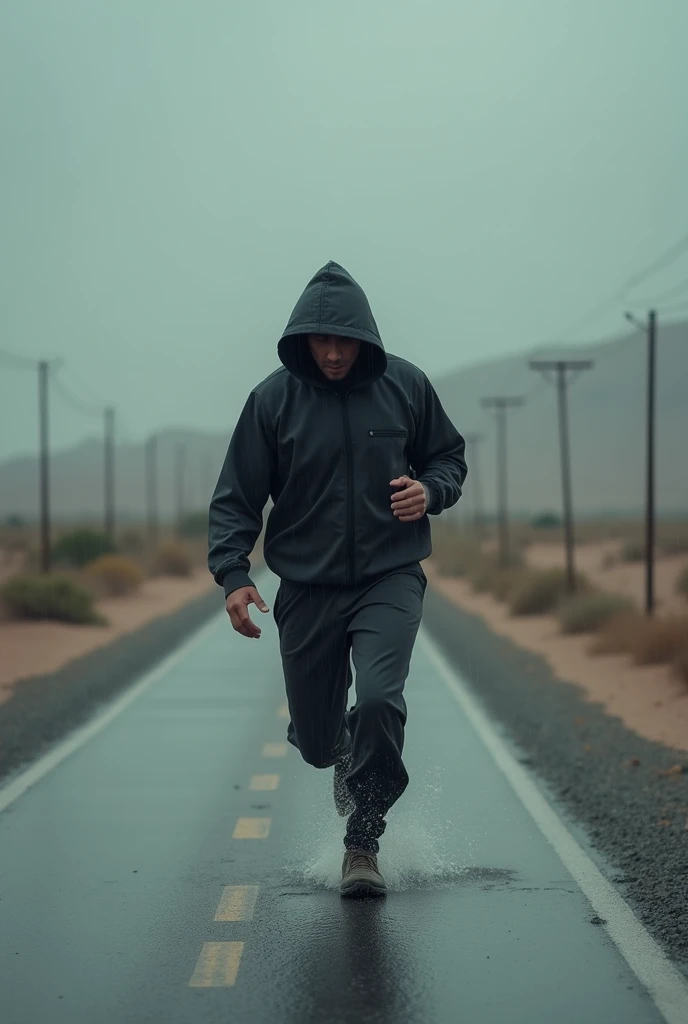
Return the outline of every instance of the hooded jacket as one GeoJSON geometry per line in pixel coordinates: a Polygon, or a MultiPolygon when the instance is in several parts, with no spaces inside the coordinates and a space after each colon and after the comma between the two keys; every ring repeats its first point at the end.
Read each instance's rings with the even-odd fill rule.
{"type": "Polygon", "coordinates": [[[236,424],[209,509],[209,570],[227,595],[239,587],[252,585],[249,557],[263,528],[263,511],[269,496],[273,503],[266,524],[263,551],[266,564],[281,580],[353,587],[427,558],[431,552],[430,516],[456,504],[467,472],[464,439],[449,419],[425,373],[409,361],[386,352],[364,291],[342,267],[331,261],[313,276],[294,308],[277,348],[282,365],[251,391],[236,424]],[[312,333],[360,339],[359,356],[343,381],[329,381],[311,355],[306,337],[312,333]],[[430,496],[426,516],[404,524],[392,513],[390,481],[405,474],[426,484],[430,496]]]}

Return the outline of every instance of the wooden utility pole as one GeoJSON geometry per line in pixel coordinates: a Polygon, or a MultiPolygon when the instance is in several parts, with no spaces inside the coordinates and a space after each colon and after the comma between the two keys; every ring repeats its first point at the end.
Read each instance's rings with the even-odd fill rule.
{"type": "Polygon", "coordinates": [[[647,333],[647,393],[646,444],[646,487],[645,538],[646,582],[645,589],[645,610],[648,617],[653,616],[655,605],[654,582],[655,534],[655,462],[654,458],[655,440],[655,392],[657,319],[655,309],[649,311],[647,325],[641,323],[630,313],[625,314],[627,320],[647,333]]]}
{"type": "Polygon", "coordinates": [[[175,481],[176,503],[176,512],[177,532],[180,529],[184,514],[185,505],[184,482],[186,459],[186,446],[181,443],[177,443],[175,451],[175,481]]]}
{"type": "Polygon", "coordinates": [[[590,360],[533,360],[529,362],[530,368],[541,373],[546,377],[549,372],[555,371],[558,401],[562,498],[565,534],[567,590],[572,594],[576,588],[574,553],[575,540],[574,535],[570,459],[570,450],[567,399],[568,372],[578,373],[593,367],[594,363],[590,360]]]}
{"type": "Polygon", "coordinates": [[[40,452],[39,467],[40,511],[40,567],[42,573],[49,573],[51,565],[50,508],[49,447],[48,396],[48,385],[49,363],[45,361],[39,361],[38,367],[39,421],[40,452]]]}
{"type": "Polygon", "coordinates": [[[480,472],[479,471],[478,445],[483,439],[483,435],[477,434],[465,434],[464,438],[468,451],[467,462],[470,466],[473,522],[474,531],[478,540],[482,539],[484,523],[480,472]]]}
{"type": "Polygon", "coordinates": [[[524,403],[524,399],[520,397],[496,396],[481,399],[481,405],[485,408],[494,409],[496,413],[497,423],[497,495],[499,530],[499,560],[502,567],[507,567],[510,557],[509,546],[508,501],[507,495],[508,485],[506,415],[507,409],[521,407],[524,403]]]}
{"type": "Polygon", "coordinates": [[[114,451],[115,441],[115,409],[107,406],[104,410],[104,526],[105,532],[109,539],[114,543],[115,529],[115,488],[114,463],[115,455],[114,451]]]}
{"type": "Polygon", "coordinates": [[[153,435],[146,441],[145,452],[146,504],[148,537],[150,546],[153,547],[157,544],[159,531],[158,518],[157,465],[157,448],[158,440],[157,435],[153,435]]]}

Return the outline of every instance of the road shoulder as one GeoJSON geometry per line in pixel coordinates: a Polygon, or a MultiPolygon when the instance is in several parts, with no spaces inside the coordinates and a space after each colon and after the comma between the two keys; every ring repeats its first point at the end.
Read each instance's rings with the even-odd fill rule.
{"type": "Polygon", "coordinates": [[[430,582],[426,592],[423,624],[454,666],[460,671],[493,717],[500,722],[525,754],[528,764],[538,773],[586,831],[593,845],[619,870],[611,878],[654,937],[688,974],[688,874],[686,870],[686,827],[688,823],[688,773],[668,773],[673,766],[685,763],[686,753],[642,737],[586,697],[581,687],[556,678],[546,660],[491,631],[481,619],[448,602],[430,582]]]}

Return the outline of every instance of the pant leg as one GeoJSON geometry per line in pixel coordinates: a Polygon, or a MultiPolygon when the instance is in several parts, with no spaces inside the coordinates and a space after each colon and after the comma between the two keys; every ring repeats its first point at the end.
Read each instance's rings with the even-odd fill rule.
{"type": "Polygon", "coordinates": [[[351,744],[346,722],[347,693],[352,681],[350,658],[351,639],[347,634],[347,617],[340,612],[337,600],[341,592],[338,588],[281,581],[273,608],[273,614],[277,625],[290,719],[286,737],[299,751],[306,762],[319,768],[330,767],[351,744]]]}
{"type": "Polygon", "coordinates": [[[356,703],[348,715],[348,727],[351,733],[353,763],[347,781],[357,807],[348,820],[345,845],[348,849],[363,848],[378,853],[379,839],[386,827],[384,816],[408,786],[408,777],[402,758],[407,711],[403,693],[415,640],[422,616],[422,607],[427,581],[423,575],[412,572],[401,572],[388,575],[364,590],[358,597],[356,608],[349,625],[356,678],[356,703]]]}

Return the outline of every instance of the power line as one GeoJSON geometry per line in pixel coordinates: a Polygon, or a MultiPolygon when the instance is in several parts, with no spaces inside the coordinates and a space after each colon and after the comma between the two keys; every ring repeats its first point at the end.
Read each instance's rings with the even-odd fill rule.
{"type": "Polygon", "coordinates": [[[688,278],[686,278],[674,286],[651,298],[635,300],[630,304],[646,308],[654,306],[668,298],[670,298],[676,294],[680,294],[688,290],[688,278]]]}
{"type": "Polygon", "coordinates": [[[39,360],[29,358],[4,350],[0,350],[0,360],[10,365],[16,366],[18,368],[35,371],[38,364],[39,360]]]}
{"type": "Polygon", "coordinates": [[[613,295],[599,303],[589,312],[563,332],[562,336],[577,332],[599,317],[601,313],[624,300],[628,292],[654,273],[673,262],[683,251],[688,250],[688,234],[686,234],[645,268],[631,276],[613,295]]]}
{"type": "Polygon", "coordinates": [[[76,410],[86,415],[101,417],[103,414],[104,406],[94,407],[83,402],[73,394],[73,393],[55,373],[52,374],[53,383],[64,399],[76,410]]]}

